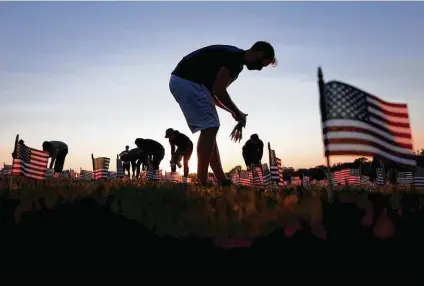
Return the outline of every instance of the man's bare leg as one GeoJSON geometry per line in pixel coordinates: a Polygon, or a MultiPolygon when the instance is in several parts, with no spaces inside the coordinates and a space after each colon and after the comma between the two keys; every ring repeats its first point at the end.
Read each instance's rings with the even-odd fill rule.
{"type": "Polygon", "coordinates": [[[210,160],[214,147],[216,140],[216,136],[219,128],[218,127],[214,128],[209,128],[201,131],[198,142],[197,147],[198,163],[197,174],[199,183],[204,184],[208,182],[208,169],[210,160]]]}
{"type": "Polygon", "coordinates": [[[215,142],[210,159],[210,163],[211,169],[212,169],[219,184],[227,180],[227,177],[225,175],[220,158],[219,150],[216,141],[215,142]]]}

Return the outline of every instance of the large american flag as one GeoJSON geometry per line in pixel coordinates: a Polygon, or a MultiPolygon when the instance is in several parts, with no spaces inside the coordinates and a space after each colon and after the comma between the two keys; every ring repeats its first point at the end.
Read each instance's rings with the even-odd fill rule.
{"type": "Polygon", "coordinates": [[[96,180],[101,179],[105,179],[109,177],[109,170],[110,158],[103,157],[99,157],[94,159],[94,179],[96,180]]]}
{"type": "Polygon", "coordinates": [[[241,170],[239,174],[240,178],[240,185],[244,186],[249,187],[252,185],[252,172],[245,170],[241,170]]]}
{"type": "Polygon", "coordinates": [[[80,173],[79,178],[81,180],[92,180],[93,178],[93,172],[91,171],[80,169],[80,173]]]}
{"type": "Polygon", "coordinates": [[[372,95],[347,84],[337,81],[332,81],[325,84],[325,92],[321,96],[321,111],[323,126],[324,143],[326,155],[349,155],[370,156],[379,155],[389,160],[402,164],[415,166],[416,162],[413,156],[413,152],[412,139],[407,104],[395,103],[386,102],[372,95]]]}
{"type": "Polygon", "coordinates": [[[12,173],[12,165],[8,165],[4,163],[4,166],[0,173],[0,175],[11,175],[12,173]]]}
{"type": "Polygon", "coordinates": [[[415,187],[424,187],[424,168],[422,168],[418,167],[414,173],[413,182],[415,187]]]}
{"type": "Polygon", "coordinates": [[[40,180],[45,179],[47,166],[49,155],[47,152],[42,151],[28,147],[23,144],[17,144],[16,149],[16,157],[13,161],[13,176],[17,176],[22,175],[34,179],[40,180]]]}
{"type": "Polygon", "coordinates": [[[360,173],[359,169],[342,169],[342,170],[334,172],[334,179],[337,183],[345,185],[346,181],[349,185],[356,185],[360,184],[360,173]]]}
{"type": "Polygon", "coordinates": [[[277,158],[276,155],[275,150],[270,149],[269,151],[270,157],[270,166],[271,180],[277,182],[280,187],[284,186],[283,177],[283,172],[281,159],[277,158]]]}
{"type": "Polygon", "coordinates": [[[397,175],[397,184],[406,185],[414,184],[413,183],[413,173],[409,171],[407,172],[398,172],[397,175]]]}

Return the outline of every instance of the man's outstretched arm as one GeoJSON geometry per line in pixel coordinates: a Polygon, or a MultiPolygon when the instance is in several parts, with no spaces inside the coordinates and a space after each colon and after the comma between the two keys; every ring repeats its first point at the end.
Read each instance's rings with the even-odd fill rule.
{"type": "Polygon", "coordinates": [[[232,80],[229,69],[225,67],[221,67],[215,79],[212,89],[212,94],[216,97],[215,104],[219,107],[231,113],[236,117],[242,113],[235,104],[230,97],[227,91],[227,87],[232,80]]]}

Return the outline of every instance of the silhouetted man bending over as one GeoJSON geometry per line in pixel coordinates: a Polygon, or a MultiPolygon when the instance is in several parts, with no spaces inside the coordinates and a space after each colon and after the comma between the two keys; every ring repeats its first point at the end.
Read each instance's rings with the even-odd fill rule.
{"type": "Polygon", "coordinates": [[[143,164],[143,170],[144,170],[148,163],[148,156],[144,153],[142,149],[138,148],[133,148],[135,149],[131,149],[128,153],[128,160],[131,162],[132,174],[133,179],[134,177],[139,178],[141,164],[143,164]]]}
{"type": "Polygon", "coordinates": [[[186,183],[189,171],[189,161],[191,157],[193,149],[193,144],[191,140],[185,135],[176,130],[169,128],[166,132],[165,138],[169,138],[169,142],[171,146],[171,171],[174,172],[176,171],[176,164],[179,164],[182,156],[184,160],[184,170],[183,183],[186,183]],[[176,149],[175,147],[179,147],[176,149]]]}
{"type": "Polygon", "coordinates": [[[154,170],[159,170],[159,166],[164,157],[165,153],[165,150],[163,146],[158,142],[154,140],[150,139],[137,138],[135,141],[136,146],[141,149],[142,149],[144,153],[148,156],[149,160],[149,162],[152,166],[154,170]]]}
{"type": "Polygon", "coordinates": [[[170,90],[181,109],[192,133],[201,132],[197,145],[198,163],[197,175],[199,183],[207,184],[208,169],[210,165],[219,184],[227,184],[231,182],[224,174],[216,141],[216,137],[220,123],[215,105],[231,113],[234,119],[245,126],[247,115],[240,111],[231,99],[227,91],[227,87],[236,80],[245,65],[250,70],[260,70],[264,67],[276,63],[274,49],[268,42],[258,41],[250,49],[246,50],[227,45],[215,45],[204,47],[189,54],[182,59],[172,73],[169,84],[170,90]]]}
{"type": "Polygon", "coordinates": [[[53,164],[54,166],[54,171],[56,176],[62,172],[64,165],[65,159],[68,153],[68,146],[64,142],[58,141],[44,141],[42,145],[44,151],[48,152],[51,158],[50,164],[49,168],[53,168],[53,164]]]}
{"type": "MultiPolygon", "coordinates": [[[[129,177],[130,175],[130,161],[128,156],[129,150],[129,145],[125,146],[125,150],[120,153],[119,156],[122,162],[123,170],[125,176],[125,172],[127,169],[128,175],[129,177]]],[[[133,172],[134,174],[134,171],[133,172]]]]}
{"type": "Polygon", "coordinates": [[[263,140],[260,140],[257,134],[252,134],[249,140],[248,139],[242,149],[242,152],[244,160],[248,169],[250,169],[250,168],[252,164],[257,166],[261,164],[261,162],[263,154],[263,149],[264,145],[262,141],[263,140]]]}

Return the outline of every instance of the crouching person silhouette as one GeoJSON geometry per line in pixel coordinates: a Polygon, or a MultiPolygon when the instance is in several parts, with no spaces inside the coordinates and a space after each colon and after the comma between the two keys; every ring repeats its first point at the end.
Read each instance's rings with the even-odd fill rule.
{"type": "Polygon", "coordinates": [[[143,164],[143,170],[145,170],[145,169],[148,164],[148,156],[144,153],[142,149],[138,148],[133,148],[135,149],[131,149],[128,153],[128,159],[131,164],[132,172],[132,178],[136,178],[138,179],[140,175],[141,164],[143,164]]]}
{"type": "MultiPolygon", "coordinates": [[[[180,161],[182,157],[184,161],[184,168],[183,183],[186,183],[189,172],[189,166],[188,166],[193,150],[193,144],[191,140],[184,134],[176,130],[170,128],[166,130],[165,138],[169,138],[169,142],[171,146],[171,171],[174,172],[176,171],[176,166],[180,161]]],[[[178,166],[181,167],[181,165],[178,166]]]]}
{"type": "Polygon", "coordinates": [[[44,141],[42,145],[44,151],[48,152],[48,153],[51,158],[49,168],[53,168],[54,166],[55,177],[58,178],[63,169],[65,161],[65,159],[68,153],[68,146],[64,142],[58,141],[44,141]]]}
{"type": "Polygon", "coordinates": [[[135,145],[139,148],[142,149],[147,156],[149,160],[149,162],[154,170],[159,170],[159,166],[165,155],[165,150],[163,146],[158,142],[154,140],[150,139],[137,138],[135,141],[135,145]]]}
{"type": "Polygon", "coordinates": [[[256,166],[260,166],[263,155],[263,151],[264,145],[262,140],[260,140],[257,134],[252,134],[249,140],[248,139],[242,149],[242,153],[247,169],[248,167],[249,170],[252,165],[256,166]]]}

